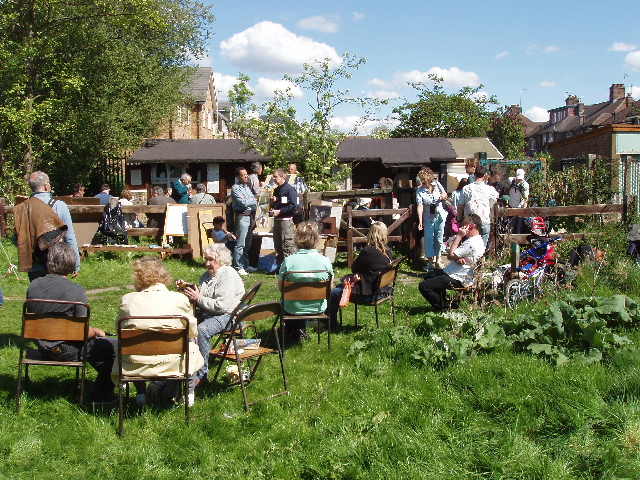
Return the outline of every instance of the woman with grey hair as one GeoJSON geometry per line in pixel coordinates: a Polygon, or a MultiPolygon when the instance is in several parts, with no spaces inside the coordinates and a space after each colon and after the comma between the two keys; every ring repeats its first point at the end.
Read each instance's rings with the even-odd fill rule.
{"type": "Polygon", "coordinates": [[[198,183],[195,188],[197,193],[191,197],[189,203],[194,204],[215,204],[216,202],[212,196],[206,192],[206,185],[202,183],[198,183]]]}
{"type": "Polygon", "coordinates": [[[176,287],[183,292],[196,307],[196,316],[199,322],[197,335],[199,348],[204,360],[204,365],[196,374],[196,386],[202,383],[208,374],[208,361],[211,338],[224,330],[230,318],[230,314],[239,302],[245,290],[241,277],[231,265],[231,251],[223,244],[210,244],[205,247],[203,254],[205,266],[207,270],[200,278],[197,286],[188,284],[181,279],[176,282],[176,287]]]}

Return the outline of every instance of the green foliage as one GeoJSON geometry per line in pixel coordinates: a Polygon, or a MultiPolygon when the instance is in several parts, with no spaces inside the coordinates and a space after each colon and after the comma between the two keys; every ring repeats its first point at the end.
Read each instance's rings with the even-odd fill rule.
{"type": "Polygon", "coordinates": [[[135,148],[141,139],[150,135],[173,115],[175,106],[185,100],[179,91],[191,71],[183,67],[202,54],[208,36],[207,25],[213,20],[208,7],[191,0],[126,0],[115,2],[96,0],[82,0],[69,3],[44,0],[8,0],[0,4],[0,63],[3,67],[0,83],[0,169],[15,175],[10,182],[20,183],[20,176],[37,168],[48,170],[54,182],[66,189],[75,182],[86,181],[105,158],[121,156],[127,149],[135,148]]]}
{"type": "Polygon", "coordinates": [[[258,107],[248,104],[251,98],[246,85],[249,79],[246,75],[242,75],[239,83],[232,88],[230,95],[236,105],[238,116],[232,127],[239,135],[246,148],[255,150],[271,159],[271,168],[287,167],[289,163],[296,163],[300,173],[312,191],[334,190],[347,174],[346,167],[339,167],[336,156],[339,144],[346,138],[346,134],[335,129],[330,125],[335,109],[342,104],[350,104],[363,108],[365,112],[358,124],[364,123],[386,100],[353,97],[349,90],[338,90],[335,85],[338,81],[351,79],[353,70],[360,68],[367,61],[346,52],[339,67],[331,67],[329,57],[313,64],[305,63],[299,77],[284,76],[292,86],[276,92],[275,99],[258,107]],[[293,86],[311,91],[316,103],[311,105],[312,113],[310,120],[298,120],[296,109],[291,105],[293,86]]]}
{"type": "Polygon", "coordinates": [[[447,137],[452,138],[475,137],[484,137],[489,129],[492,115],[488,109],[489,105],[498,104],[497,99],[493,96],[488,97],[480,93],[483,85],[474,88],[470,87],[464,87],[454,94],[445,93],[442,79],[431,73],[429,77],[433,83],[432,88],[422,83],[410,83],[418,92],[418,100],[414,102],[406,102],[399,107],[394,108],[394,113],[398,114],[399,124],[391,133],[391,137],[447,137]]]}
{"type": "Polygon", "coordinates": [[[523,157],[525,146],[525,130],[524,125],[518,116],[512,113],[509,107],[503,107],[495,112],[491,119],[490,127],[487,135],[492,142],[503,155],[505,159],[517,159],[523,157]]]}

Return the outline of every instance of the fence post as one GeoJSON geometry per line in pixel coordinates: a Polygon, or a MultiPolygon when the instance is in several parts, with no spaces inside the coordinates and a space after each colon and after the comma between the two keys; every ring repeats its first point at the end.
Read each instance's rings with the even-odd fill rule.
{"type": "Polygon", "coordinates": [[[6,230],[6,219],[5,215],[4,210],[5,201],[3,197],[0,197],[0,239],[4,238],[6,230]]]}

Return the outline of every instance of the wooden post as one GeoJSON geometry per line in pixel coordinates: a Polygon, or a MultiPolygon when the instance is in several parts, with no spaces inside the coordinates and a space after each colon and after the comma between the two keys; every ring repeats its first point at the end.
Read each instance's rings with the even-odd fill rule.
{"type": "Polygon", "coordinates": [[[5,203],[4,198],[0,197],[0,238],[2,238],[5,236],[6,228],[6,219],[4,211],[4,205],[5,203]]]}

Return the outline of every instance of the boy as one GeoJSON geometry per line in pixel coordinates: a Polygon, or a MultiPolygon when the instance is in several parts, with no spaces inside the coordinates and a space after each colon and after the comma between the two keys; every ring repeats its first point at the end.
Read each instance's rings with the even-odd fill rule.
{"type": "Polygon", "coordinates": [[[229,232],[224,228],[225,220],[223,217],[219,216],[213,219],[213,228],[208,231],[208,236],[214,240],[214,243],[224,243],[231,250],[233,250],[233,244],[228,243],[236,240],[235,235],[229,232]]]}

